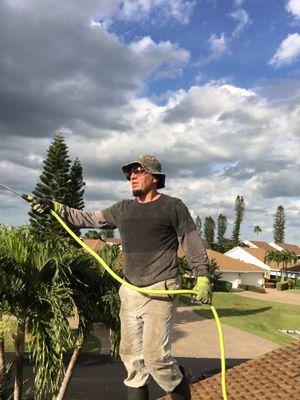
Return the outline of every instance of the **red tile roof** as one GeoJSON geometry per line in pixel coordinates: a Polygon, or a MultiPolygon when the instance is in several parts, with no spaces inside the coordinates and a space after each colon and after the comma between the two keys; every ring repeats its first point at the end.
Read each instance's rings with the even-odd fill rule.
{"type": "MultiPolygon", "coordinates": [[[[231,400],[300,400],[300,341],[297,341],[287,346],[279,348],[255,359],[248,361],[226,371],[227,398],[231,400]]],[[[221,386],[221,375],[219,374],[191,385],[192,400],[223,400],[221,386]]],[[[169,396],[165,396],[160,399],[168,400],[169,396]]]]}

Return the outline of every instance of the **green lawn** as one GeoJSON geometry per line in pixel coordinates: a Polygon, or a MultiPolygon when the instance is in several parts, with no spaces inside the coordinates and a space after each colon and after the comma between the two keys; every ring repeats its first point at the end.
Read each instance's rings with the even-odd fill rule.
{"type": "MultiPolygon", "coordinates": [[[[220,317],[221,323],[226,324],[282,345],[287,344],[295,340],[280,332],[279,329],[289,329],[300,330],[300,306],[257,300],[229,293],[218,293],[214,293],[213,303],[220,317]]],[[[192,304],[192,309],[204,318],[213,318],[212,312],[208,306],[192,304]]],[[[186,296],[183,301],[190,302],[186,296]]]]}

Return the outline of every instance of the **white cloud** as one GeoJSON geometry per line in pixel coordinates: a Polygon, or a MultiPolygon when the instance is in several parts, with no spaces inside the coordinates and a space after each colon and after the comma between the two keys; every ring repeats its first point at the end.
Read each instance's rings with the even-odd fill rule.
{"type": "Polygon", "coordinates": [[[289,0],[286,5],[286,7],[287,11],[291,13],[294,17],[299,18],[300,18],[300,0],[289,0]]]}
{"type": "Polygon", "coordinates": [[[188,63],[190,56],[188,51],[168,41],[161,42],[157,44],[148,36],[134,42],[129,45],[129,49],[133,52],[141,65],[145,65],[146,72],[150,68],[154,71],[158,69],[155,74],[156,78],[162,76],[169,77],[173,77],[181,73],[183,67],[188,63]]]}
{"type": "Polygon", "coordinates": [[[114,16],[115,19],[130,21],[141,21],[147,19],[151,24],[151,20],[149,17],[156,13],[153,20],[173,20],[182,24],[188,24],[192,12],[196,4],[196,0],[121,0],[118,11],[114,16]]]}
{"type": "MultiPolygon", "coordinates": [[[[189,60],[189,52],[170,41],[155,42],[148,36],[128,45],[121,42],[117,36],[106,31],[97,18],[90,15],[97,15],[95,2],[91,0],[87,2],[85,15],[81,6],[73,11],[73,3],[67,1],[63,3],[63,12],[59,6],[56,14],[51,20],[52,13],[44,11],[47,4],[50,8],[50,2],[42,2],[35,4],[24,3],[25,9],[13,9],[4,2],[0,3],[0,26],[5,27],[0,34],[7,35],[7,40],[0,43],[1,58],[0,65],[0,100],[1,104],[0,115],[0,135],[6,136],[8,131],[13,135],[42,136],[47,137],[60,129],[78,130],[91,136],[95,135],[106,134],[107,130],[124,131],[130,128],[123,112],[116,119],[116,113],[121,109],[144,88],[149,78],[173,77],[178,76],[189,60]]],[[[103,13],[108,12],[104,0],[101,4],[103,13]]]]}
{"type": "Polygon", "coordinates": [[[205,57],[204,57],[194,64],[195,66],[204,65],[209,63],[213,61],[220,60],[222,57],[230,52],[226,38],[224,33],[223,33],[219,36],[213,34],[209,37],[208,41],[209,49],[209,54],[205,57]]]}
{"type": "Polygon", "coordinates": [[[225,37],[224,33],[222,33],[219,37],[214,34],[210,36],[209,41],[210,46],[211,50],[211,57],[215,59],[218,59],[228,52],[228,48],[225,37]]]}
{"type": "MultiPolygon", "coordinates": [[[[271,228],[273,215],[269,215],[265,210],[275,210],[278,203],[284,201],[289,210],[295,209],[294,218],[298,215],[299,205],[294,177],[298,177],[300,136],[299,104],[297,93],[289,89],[295,82],[282,83],[280,89],[285,101],[272,101],[261,96],[256,90],[219,81],[205,82],[204,77],[199,84],[191,87],[184,79],[187,88],[172,92],[160,88],[162,101],[148,97],[144,91],[149,78],[164,75],[177,76],[189,61],[190,53],[175,43],[144,36],[127,45],[97,21],[108,15],[114,19],[119,2],[111,0],[87,0],[83,8],[81,0],[67,0],[53,8],[53,0],[40,2],[15,0],[13,8],[0,1],[0,34],[6,39],[1,41],[0,78],[1,93],[0,124],[1,143],[0,150],[0,180],[22,192],[30,192],[38,179],[50,140],[58,129],[63,131],[73,161],[77,155],[82,163],[86,183],[85,201],[88,208],[103,208],[124,197],[131,197],[128,183],[122,176],[120,166],[145,151],[156,154],[161,161],[167,174],[166,193],[182,198],[194,214],[217,216],[221,211],[230,220],[234,217],[233,208],[236,195],[243,194],[247,205],[244,225],[252,234],[254,223],[271,228]],[[282,179],[286,180],[281,189],[274,186],[282,179]]],[[[0,222],[26,222],[28,206],[22,202],[16,214],[16,198],[0,192],[0,222]]],[[[217,59],[228,53],[228,36],[215,34],[210,37],[210,57],[217,59]]],[[[163,10],[162,3],[152,1],[152,10],[163,10]]],[[[184,2],[169,1],[174,9],[184,2]]],[[[183,81],[177,80],[174,85],[180,88],[183,81]]],[[[298,235],[299,229],[294,229],[292,238],[298,235]]]]}
{"type": "Polygon", "coordinates": [[[239,36],[239,35],[245,28],[248,24],[249,24],[250,20],[248,13],[243,9],[239,9],[234,12],[231,13],[230,16],[233,19],[237,21],[237,25],[232,34],[232,36],[239,36]]]}
{"type": "MultiPolygon", "coordinates": [[[[144,97],[132,97],[126,106],[116,108],[114,115],[108,116],[109,119],[124,120],[129,129],[117,132],[108,127],[104,136],[101,128],[93,127],[93,134],[87,135],[92,126],[86,121],[85,130],[76,124],[65,135],[72,160],[78,155],[82,163],[86,182],[86,207],[94,209],[107,206],[119,199],[130,197],[130,189],[120,170],[121,165],[136,158],[138,154],[146,152],[156,154],[161,161],[167,174],[167,185],[165,193],[182,198],[195,216],[199,214],[202,219],[209,214],[216,218],[221,211],[230,220],[234,217],[233,208],[236,196],[241,193],[246,199],[246,213],[243,229],[252,233],[254,224],[258,223],[266,228],[261,236],[266,235],[267,240],[271,239],[267,232],[267,228],[272,226],[272,215],[267,214],[265,210],[270,209],[275,210],[278,203],[285,199],[287,204],[295,204],[297,193],[295,182],[297,178],[299,138],[297,132],[298,126],[296,122],[297,106],[293,104],[270,102],[252,90],[232,85],[216,83],[209,83],[168,94],[169,101],[163,107],[144,97]],[[284,181],[284,185],[276,185],[278,181],[284,181]]],[[[0,151],[0,168],[7,177],[7,183],[25,192],[31,190],[42,167],[40,161],[46,152],[49,142],[44,140],[23,138],[16,149],[14,138],[7,138],[0,151]],[[19,162],[29,164],[25,169],[19,162]]],[[[142,54],[153,45],[150,41],[136,45],[135,51],[142,54]]],[[[12,209],[6,213],[12,217],[12,209]]],[[[289,235],[289,241],[295,236],[289,235]]]]}
{"type": "Polygon", "coordinates": [[[280,67],[291,64],[296,61],[300,54],[300,36],[297,32],[289,35],[286,39],[284,39],[280,46],[277,50],[275,54],[269,62],[269,65],[276,67],[280,67]]]}

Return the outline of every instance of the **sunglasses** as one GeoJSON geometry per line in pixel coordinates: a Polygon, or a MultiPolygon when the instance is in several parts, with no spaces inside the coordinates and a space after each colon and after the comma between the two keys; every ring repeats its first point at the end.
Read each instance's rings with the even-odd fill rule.
{"type": "Polygon", "coordinates": [[[141,166],[135,166],[131,168],[128,173],[128,175],[129,179],[133,173],[136,175],[141,175],[145,173],[145,169],[141,166]]]}

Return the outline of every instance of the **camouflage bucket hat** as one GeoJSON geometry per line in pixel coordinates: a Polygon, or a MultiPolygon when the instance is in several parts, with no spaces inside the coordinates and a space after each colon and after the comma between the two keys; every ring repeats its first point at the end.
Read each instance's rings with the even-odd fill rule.
{"type": "Polygon", "coordinates": [[[138,164],[144,168],[146,172],[151,174],[157,176],[158,180],[157,189],[160,189],[165,187],[165,175],[161,170],[161,165],[155,156],[149,155],[140,155],[137,160],[123,166],[122,165],[122,170],[127,179],[130,180],[130,176],[129,174],[131,170],[131,169],[134,165],[138,164]]]}

